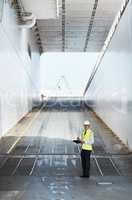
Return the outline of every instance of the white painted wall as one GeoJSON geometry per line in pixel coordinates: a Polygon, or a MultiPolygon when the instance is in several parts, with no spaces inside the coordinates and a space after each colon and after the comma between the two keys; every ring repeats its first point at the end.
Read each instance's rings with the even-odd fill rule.
{"type": "Polygon", "coordinates": [[[56,15],[57,13],[57,0],[36,0],[38,1],[32,0],[21,0],[23,5],[26,10],[26,11],[34,13],[34,14],[37,18],[38,19],[53,19],[57,17],[56,15]]]}
{"type": "Polygon", "coordinates": [[[127,144],[127,142],[129,146],[132,150],[132,124],[131,126],[132,120],[132,2],[131,0],[120,22],[108,49],[95,76],[86,94],[86,99],[92,101],[93,107],[96,112],[113,131],[127,144]]]}
{"type": "Polygon", "coordinates": [[[20,120],[32,107],[32,98],[34,93],[36,93],[37,89],[36,83],[34,83],[33,74],[35,75],[34,69],[35,69],[33,64],[36,58],[36,69],[39,64],[39,54],[34,52],[32,55],[33,60],[32,63],[28,54],[27,47],[29,40],[30,33],[25,29],[18,28],[16,21],[16,16],[13,9],[11,9],[7,1],[4,6],[4,11],[2,21],[0,24],[0,137],[3,134],[20,120]]]}
{"type": "Polygon", "coordinates": [[[94,65],[95,65],[98,53],[83,53],[75,52],[71,53],[65,52],[59,53],[55,52],[57,53],[45,53],[41,56],[40,65],[40,69],[41,73],[40,77],[41,83],[41,91],[48,96],[83,96],[83,93],[87,80],[91,73],[94,65]]]}

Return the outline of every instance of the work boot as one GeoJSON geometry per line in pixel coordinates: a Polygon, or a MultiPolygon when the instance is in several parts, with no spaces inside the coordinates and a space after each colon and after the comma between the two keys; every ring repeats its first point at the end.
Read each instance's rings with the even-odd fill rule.
{"type": "Polygon", "coordinates": [[[89,178],[89,175],[81,175],[83,176],[79,176],[82,178],[89,178]]]}

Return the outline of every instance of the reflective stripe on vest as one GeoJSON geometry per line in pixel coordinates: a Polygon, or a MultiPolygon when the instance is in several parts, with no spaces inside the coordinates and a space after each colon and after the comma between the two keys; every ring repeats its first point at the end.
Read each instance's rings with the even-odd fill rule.
{"type": "MultiPolygon", "coordinates": [[[[90,130],[87,130],[85,134],[85,129],[82,133],[81,138],[83,141],[89,141],[91,137],[91,133],[92,134],[90,130]]],[[[82,144],[82,148],[81,146],[82,150],[91,150],[92,152],[92,145],[90,144],[82,144]]]]}

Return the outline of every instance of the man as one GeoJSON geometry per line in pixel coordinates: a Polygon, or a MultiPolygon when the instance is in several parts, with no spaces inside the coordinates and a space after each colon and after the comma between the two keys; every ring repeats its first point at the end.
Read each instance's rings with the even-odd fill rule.
{"type": "Polygon", "coordinates": [[[84,129],[81,135],[81,140],[78,136],[77,140],[79,140],[81,144],[81,155],[82,167],[83,173],[81,177],[89,177],[90,175],[90,157],[92,150],[92,145],[94,142],[94,137],[93,133],[90,128],[90,123],[89,121],[85,121],[84,124],[84,129]]]}

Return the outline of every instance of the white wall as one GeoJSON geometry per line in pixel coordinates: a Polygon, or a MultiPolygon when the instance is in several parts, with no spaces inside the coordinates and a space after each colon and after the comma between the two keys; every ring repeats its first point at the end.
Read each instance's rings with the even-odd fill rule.
{"type": "Polygon", "coordinates": [[[86,99],[91,101],[94,107],[93,107],[96,112],[113,131],[127,144],[127,142],[129,146],[132,150],[132,124],[131,126],[132,118],[132,2],[131,0],[120,22],[108,49],[95,76],[86,94],[86,99]]]}
{"type": "Polygon", "coordinates": [[[40,69],[40,55],[35,51],[33,51],[31,55],[32,55],[31,65],[32,65],[31,73],[32,81],[32,105],[33,107],[40,106],[41,104],[41,97],[40,86],[41,88],[40,81],[40,72],[41,74],[40,69]]]}
{"type": "Polygon", "coordinates": [[[33,79],[33,73],[34,69],[33,64],[36,56],[38,63],[35,65],[39,64],[39,55],[37,52],[32,53],[32,57],[34,61],[32,62],[29,56],[27,49],[29,41],[30,32],[25,29],[18,28],[16,21],[16,15],[13,9],[9,5],[7,1],[4,6],[4,11],[2,21],[0,24],[0,136],[3,134],[20,120],[28,111],[32,109],[32,99],[33,93],[37,92],[37,87],[33,79]]]}
{"type": "Polygon", "coordinates": [[[44,53],[41,57],[40,68],[41,74],[40,78],[41,82],[41,91],[45,94],[49,96],[83,96],[83,94],[84,88],[87,82],[87,79],[90,75],[94,65],[95,65],[97,57],[97,53],[82,53],[77,52],[69,53],[65,52],[59,53],[55,52],[57,53],[44,53]],[[87,59],[89,62],[88,66],[87,64],[87,59]],[[61,77],[64,76],[64,78],[61,77]]]}

